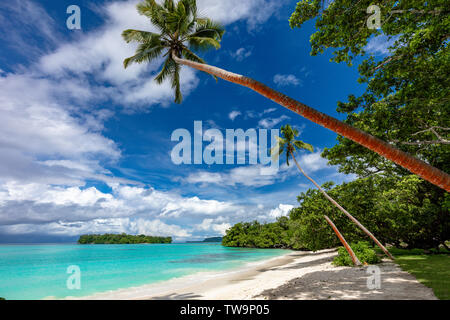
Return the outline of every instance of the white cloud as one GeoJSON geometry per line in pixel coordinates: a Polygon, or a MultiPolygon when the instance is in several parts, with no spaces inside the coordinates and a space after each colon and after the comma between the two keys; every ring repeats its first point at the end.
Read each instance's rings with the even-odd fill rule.
{"type": "Polygon", "coordinates": [[[204,219],[201,224],[197,225],[196,228],[197,230],[206,231],[211,231],[215,233],[217,233],[221,235],[225,235],[226,231],[231,228],[231,224],[223,222],[221,223],[217,223],[217,221],[223,220],[219,218],[220,219],[204,219]]]}
{"type": "Polygon", "coordinates": [[[364,49],[364,50],[370,54],[375,55],[386,55],[390,54],[389,47],[393,45],[396,39],[389,39],[387,36],[383,35],[378,35],[380,36],[372,37],[364,49]]]}
{"type": "Polygon", "coordinates": [[[283,179],[283,175],[277,175],[275,169],[271,170],[270,168],[259,165],[252,165],[250,166],[243,166],[234,168],[225,172],[217,173],[205,171],[201,171],[189,174],[184,180],[188,183],[194,184],[198,183],[205,184],[214,184],[224,186],[236,186],[259,187],[275,184],[275,182],[283,179]],[[273,174],[266,174],[272,172],[273,170],[273,174]]]}
{"type": "Polygon", "coordinates": [[[291,86],[289,85],[296,86],[301,85],[301,80],[294,75],[292,74],[284,75],[280,74],[276,74],[278,75],[275,75],[273,80],[275,84],[276,84],[279,86],[291,86]]]}
{"type": "MultiPolygon", "coordinates": [[[[253,187],[257,188],[274,184],[284,180],[292,176],[297,176],[302,179],[304,178],[292,162],[289,168],[286,163],[283,163],[278,170],[258,165],[250,165],[237,167],[229,170],[220,172],[201,171],[196,171],[191,173],[181,181],[192,184],[200,184],[203,186],[209,185],[232,186],[232,187],[239,186],[253,187]]],[[[315,153],[303,152],[297,158],[300,166],[304,169],[306,173],[314,173],[321,170],[332,169],[336,175],[336,167],[329,166],[326,159],[321,157],[322,150],[318,149],[315,153]]]]}
{"type": "Polygon", "coordinates": [[[197,0],[198,6],[202,15],[207,16],[226,25],[238,21],[247,21],[248,27],[250,30],[255,28],[266,21],[275,13],[276,13],[284,1],[256,0],[229,0],[225,1],[221,0],[197,0]]]}
{"type": "Polygon", "coordinates": [[[109,173],[99,165],[101,160],[115,161],[120,157],[121,153],[115,143],[102,135],[103,121],[109,117],[110,112],[101,109],[88,113],[74,107],[73,101],[80,97],[89,95],[76,82],[70,83],[63,81],[58,82],[48,79],[38,79],[30,75],[10,73],[0,78],[0,154],[0,179],[46,182],[53,184],[83,184],[82,180],[88,177],[103,175],[109,173]]]}
{"type": "Polygon", "coordinates": [[[239,49],[232,53],[231,56],[237,60],[239,62],[240,62],[249,57],[252,55],[252,50],[244,48],[239,48],[239,49]]]}
{"type": "Polygon", "coordinates": [[[279,206],[269,212],[269,216],[275,219],[283,216],[287,216],[290,210],[291,210],[295,207],[293,205],[281,204],[279,204],[279,206]]]}
{"type": "Polygon", "coordinates": [[[163,192],[150,188],[121,185],[112,185],[113,193],[104,193],[93,187],[88,188],[53,186],[38,184],[21,184],[9,182],[0,186],[0,219],[3,225],[0,231],[9,234],[24,232],[43,232],[54,235],[65,232],[69,235],[76,235],[82,233],[91,233],[96,230],[106,232],[124,232],[165,235],[171,235],[177,237],[187,237],[191,235],[179,226],[191,223],[201,217],[208,216],[226,215],[234,212],[239,209],[233,203],[214,200],[206,200],[195,197],[184,197],[172,192],[163,192]],[[169,225],[167,221],[178,221],[169,225]]]}
{"type": "MultiPolygon", "coordinates": [[[[210,224],[211,231],[222,232],[232,222],[216,220],[217,216],[265,215],[258,209],[252,210],[232,202],[183,196],[176,192],[160,191],[118,178],[105,168],[107,164],[121,159],[121,151],[114,141],[104,135],[104,122],[115,113],[98,107],[102,105],[120,104],[128,111],[146,111],[154,105],[167,105],[174,98],[170,84],[156,85],[152,78],[163,60],[158,60],[149,65],[131,66],[128,70],[123,70],[123,59],[134,54],[135,45],[127,45],[120,36],[123,29],[134,28],[155,31],[147,19],[136,12],[135,5],[138,1],[126,1],[108,2],[98,9],[106,21],[93,31],[80,33],[62,43],[52,18],[35,2],[14,1],[0,4],[16,13],[24,28],[9,28],[9,45],[16,43],[19,49],[33,55],[27,66],[8,73],[0,72],[0,233],[16,234],[29,233],[60,235],[76,235],[84,233],[122,232],[170,235],[181,238],[189,237],[199,220],[216,219],[210,224]],[[105,183],[112,188],[112,192],[103,192],[86,184],[88,180],[105,183]],[[44,41],[41,46],[26,42],[32,32],[44,41]]],[[[225,24],[246,20],[251,30],[266,21],[280,5],[278,1],[256,0],[198,0],[200,12],[225,24]]],[[[253,179],[256,185],[268,185],[270,178],[257,177],[255,167],[249,170],[238,168],[230,174],[235,185],[248,183],[253,179]]],[[[186,97],[196,87],[199,81],[194,70],[183,68],[181,77],[183,91],[186,97]]],[[[212,183],[217,177],[200,176],[197,180],[212,183]]],[[[2,29],[8,29],[3,18],[0,23],[2,29]]],[[[250,55],[247,50],[238,52],[244,57],[250,55]]]]}
{"type": "Polygon", "coordinates": [[[38,4],[31,1],[10,0],[0,2],[0,12],[3,14],[0,17],[0,39],[3,40],[2,46],[8,46],[14,49],[20,55],[28,59],[33,58],[46,52],[51,47],[57,44],[60,40],[60,35],[57,31],[55,20],[38,4]],[[28,35],[33,33],[33,38],[28,35]]]}
{"type": "Polygon", "coordinates": [[[264,110],[262,114],[264,115],[265,114],[271,113],[276,111],[278,109],[276,108],[270,108],[265,110],[264,110]]]}
{"type": "Polygon", "coordinates": [[[299,160],[299,164],[305,169],[307,173],[310,172],[314,172],[328,168],[329,168],[327,159],[321,157],[322,150],[319,150],[313,153],[307,153],[302,155],[299,160]]]}
{"type": "Polygon", "coordinates": [[[179,226],[175,225],[169,225],[165,223],[158,219],[149,221],[151,220],[138,219],[134,221],[127,220],[129,226],[127,229],[130,233],[137,234],[155,235],[162,236],[171,236],[177,238],[177,239],[189,237],[193,235],[187,231],[179,226]]]}
{"type": "Polygon", "coordinates": [[[44,234],[56,236],[77,236],[83,234],[106,233],[118,233],[143,234],[157,236],[171,236],[178,240],[186,239],[192,236],[189,230],[184,229],[179,226],[167,224],[158,219],[153,220],[122,218],[112,218],[110,219],[95,219],[88,221],[62,222],[62,221],[47,223],[49,224],[18,224],[10,226],[0,226],[0,230],[11,235],[18,234],[20,235],[33,233],[40,234],[44,234]]]}
{"type": "Polygon", "coordinates": [[[268,129],[272,128],[276,126],[285,120],[290,119],[288,116],[282,115],[281,117],[277,118],[269,118],[261,119],[258,124],[261,127],[268,129]]]}
{"type": "Polygon", "coordinates": [[[233,121],[239,116],[242,114],[240,111],[233,111],[229,114],[229,118],[233,121]]]}

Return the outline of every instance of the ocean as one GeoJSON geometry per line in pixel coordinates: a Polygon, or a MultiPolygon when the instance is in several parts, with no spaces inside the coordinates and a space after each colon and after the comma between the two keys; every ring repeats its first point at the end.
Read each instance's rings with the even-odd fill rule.
{"type": "Polygon", "coordinates": [[[202,272],[225,271],[244,266],[245,264],[271,258],[282,255],[289,251],[278,249],[263,249],[227,248],[218,243],[199,244],[149,244],[127,245],[88,245],[66,244],[24,245],[0,245],[0,297],[8,299],[33,299],[76,297],[82,297],[104,292],[156,283],[202,272]]]}

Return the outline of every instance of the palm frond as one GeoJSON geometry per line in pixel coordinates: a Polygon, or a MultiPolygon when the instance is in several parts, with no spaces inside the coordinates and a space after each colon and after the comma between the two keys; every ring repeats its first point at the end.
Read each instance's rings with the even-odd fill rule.
{"type": "Polygon", "coordinates": [[[187,40],[188,40],[189,46],[195,50],[205,51],[206,50],[213,49],[211,48],[219,49],[221,46],[219,41],[215,39],[206,37],[195,37],[189,36],[187,40]]]}
{"type": "Polygon", "coordinates": [[[137,11],[142,15],[144,15],[150,19],[153,25],[154,25],[162,31],[166,30],[166,11],[163,6],[159,4],[154,0],[146,0],[138,4],[137,5],[137,11]]]}
{"type": "Polygon", "coordinates": [[[154,33],[151,32],[132,29],[128,29],[122,32],[122,37],[127,43],[134,42],[144,43],[145,42],[151,42],[155,38],[160,39],[161,35],[154,33]]]}
{"type": "Polygon", "coordinates": [[[206,38],[211,38],[216,40],[220,42],[222,39],[225,32],[225,30],[220,24],[216,23],[211,20],[207,18],[198,18],[196,22],[196,27],[194,32],[190,35],[191,37],[206,38]]]}
{"type": "Polygon", "coordinates": [[[134,56],[128,58],[124,60],[124,66],[125,70],[129,66],[134,63],[141,63],[146,62],[148,63],[159,57],[164,49],[164,47],[162,46],[155,46],[149,43],[146,43],[139,45],[134,56]]]}
{"type": "Polygon", "coordinates": [[[195,62],[204,64],[206,63],[203,59],[199,57],[194,53],[190,50],[186,48],[183,48],[182,51],[182,55],[188,60],[194,61],[195,62]]]}
{"type": "Polygon", "coordinates": [[[314,147],[312,145],[299,140],[298,140],[294,142],[295,147],[301,150],[302,149],[309,150],[307,151],[314,152],[314,147]]]}
{"type": "Polygon", "coordinates": [[[166,79],[172,75],[175,69],[175,67],[176,63],[173,60],[171,56],[168,56],[160,72],[155,78],[154,80],[159,84],[162,84],[164,81],[166,79]]]}

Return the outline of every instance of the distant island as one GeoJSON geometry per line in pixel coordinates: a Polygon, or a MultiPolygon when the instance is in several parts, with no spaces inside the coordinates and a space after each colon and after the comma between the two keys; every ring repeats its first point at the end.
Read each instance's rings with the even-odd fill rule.
{"type": "Polygon", "coordinates": [[[146,244],[169,243],[173,242],[171,237],[163,237],[140,235],[130,235],[123,233],[121,234],[101,234],[81,235],[78,241],[78,244],[146,244]]]}
{"type": "Polygon", "coordinates": [[[187,241],[187,243],[200,243],[211,242],[215,242],[213,243],[220,242],[221,244],[222,240],[222,237],[209,237],[211,238],[207,238],[202,241],[187,241]]]}

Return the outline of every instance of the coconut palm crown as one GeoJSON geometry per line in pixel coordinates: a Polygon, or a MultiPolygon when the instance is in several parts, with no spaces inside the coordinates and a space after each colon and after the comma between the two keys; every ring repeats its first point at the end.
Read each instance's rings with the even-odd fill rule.
{"type": "Polygon", "coordinates": [[[137,9],[140,14],[149,18],[152,23],[159,31],[159,33],[131,29],[125,30],[122,34],[123,39],[128,43],[133,42],[140,43],[134,55],[124,60],[124,66],[125,68],[134,63],[148,63],[162,56],[165,57],[165,61],[159,74],[155,77],[155,81],[159,84],[163,83],[165,79],[170,79],[172,87],[175,93],[175,103],[182,103],[182,95],[180,87],[180,65],[173,60],[173,55],[188,60],[204,64],[206,62],[195,54],[192,50],[198,50],[219,49],[222,38],[225,31],[223,27],[219,24],[206,17],[199,17],[197,9],[196,0],[165,0],[160,4],[155,0],[146,0],[137,5],[137,9]]]}
{"type": "Polygon", "coordinates": [[[289,124],[281,127],[280,131],[282,136],[277,138],[277,143],[271,150],[271,155],[276,158],[285,152],[287,164],[289,167],[289,158],[294,156],[296,149],[302,150],[303,149],[310,150],[308,151],[313,152],[314,150],[313,146],[304,142],[299,140],[295,140],[296,137],[300,135],[297,129],[293,129],[289,124]]]}

